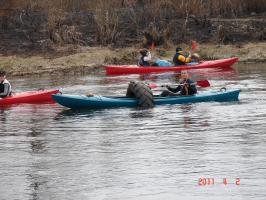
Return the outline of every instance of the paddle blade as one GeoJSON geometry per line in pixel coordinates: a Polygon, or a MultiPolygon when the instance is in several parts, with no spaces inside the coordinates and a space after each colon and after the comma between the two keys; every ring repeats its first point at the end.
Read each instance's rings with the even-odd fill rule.
{"type": "Polygon", "coordinates": [[[209,87],[210,85],[209,81],[207,80],[199,80],[195,83],[198,85],[202,87],[209,87]]]}
{"type": "Polygon", "coordinates": [[[155,43],[153,41],[152,43],[149,48],[150,48],[150,49],[152,52],[155,48],[155,43]]]}
{"type": "Polygon", "coordinates": [[[198,47],[199,46],[197,42],[193,40],[192,40],[191,44],[191,48],[192,50],[196,50],[198,47]]]}
{"type": "Polygon", "coordinates": [[[154,83],[150,83],[150,84],[147,85],[152,89],[159,87],[154,83]]]}

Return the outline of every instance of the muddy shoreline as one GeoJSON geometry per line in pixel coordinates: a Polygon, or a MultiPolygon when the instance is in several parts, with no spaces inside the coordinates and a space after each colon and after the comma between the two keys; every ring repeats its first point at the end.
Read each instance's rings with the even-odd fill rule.
{"type": "MultiPolygon", "coordinates": [[[[9,76],[26,76],[50,74],[55,75],[77,73],[85,74],[92,73],[102,73],[104,64],[135,64],[137,61],[139,47],[135,47],[127,48],[90,47],[76,47],[74,52],[65,52],[62,49],[60,53],[32,55],[16,55],[6,56],[0,54],[0,67],[8,72],[9,76]]],[[[217,59],[235,56],[239,58],[239,62],[250,63],[266,62],[266,43],[249,43],[247,44],[228,45],[210,44],[201,44],[197,52],[205,59],[217,59]]],[[[157,58],[171,60],[175,50],[175,46],[159,47],[152,51],[153,58],[157,58]]],[[[180,44],[180,46],[189,51],[190,47],[184,44],[180,44]]]]}

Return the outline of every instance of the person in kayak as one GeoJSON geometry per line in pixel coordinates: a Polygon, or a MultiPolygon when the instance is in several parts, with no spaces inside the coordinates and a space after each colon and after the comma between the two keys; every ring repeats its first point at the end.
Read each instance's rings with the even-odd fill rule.
{"type": "Polygon", "coordinates": [[[164,90],[161,94],[161,96],[165,97],[168,96],[188,95],[192,95],[197,93],[197,90],[196,85],[190,78],[189,80],[189,75],[187,71],[186,70],[182,70],[184,71],[181,71],[181,76],[179,84],[177,87],[166,86],[167,90],[164,90]]]}
{"type": "Polygon", "coordinates": [[[3,98],[11,95],[11,86],[9,82],[6,78],[6,72],[1,70],[0,71],[0,98],[3,98]]]}
{"type": "Polygon", "coordinates": [[[190,52],[188,56],[185,56],[183,51],[182,48],[178,47],[176,49],[176,52],[173,58],[173,62],[175,66],[181,65],[185,65],[187,63],[191,62],[191,54],[190,52]]]}
{"type": "Polygon", "coordinates": [[[151,66],[152,57],[150,51],[147,50],[147,49],[143,49],[138,53],[140,53],[139,62],[138,61],[139,66],[151,66]]]}

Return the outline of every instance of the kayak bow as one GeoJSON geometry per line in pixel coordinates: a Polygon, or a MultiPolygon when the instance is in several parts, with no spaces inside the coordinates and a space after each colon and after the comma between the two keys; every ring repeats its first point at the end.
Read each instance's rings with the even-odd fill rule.
{"type": "Polygon", "coordinates": [[[16,93],[11,96],[0,99],[0,106],[12,104],[25,103],[33,103],[50,102],[54,102],[54,101],[51,96],[51,94],[55,94],[59,92],[59,90],[41,90],[37,91],[33,91],[27,92],[16,93]]]}

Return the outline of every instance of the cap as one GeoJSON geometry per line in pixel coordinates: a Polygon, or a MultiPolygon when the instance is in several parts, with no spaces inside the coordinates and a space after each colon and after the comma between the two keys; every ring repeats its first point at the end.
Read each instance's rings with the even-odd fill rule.
{"type": "Polygon", "coordinates": [[[176,50],[176,52],[182,51],[182,48],[181,47],[177,47],[176,50]]]}
{"type": "Polygon", "coordinates": [[[147,49],[141,49],[140,52],[140,54],[145,55],[143,56],[147,55],[148,51],[147,49]]]}

